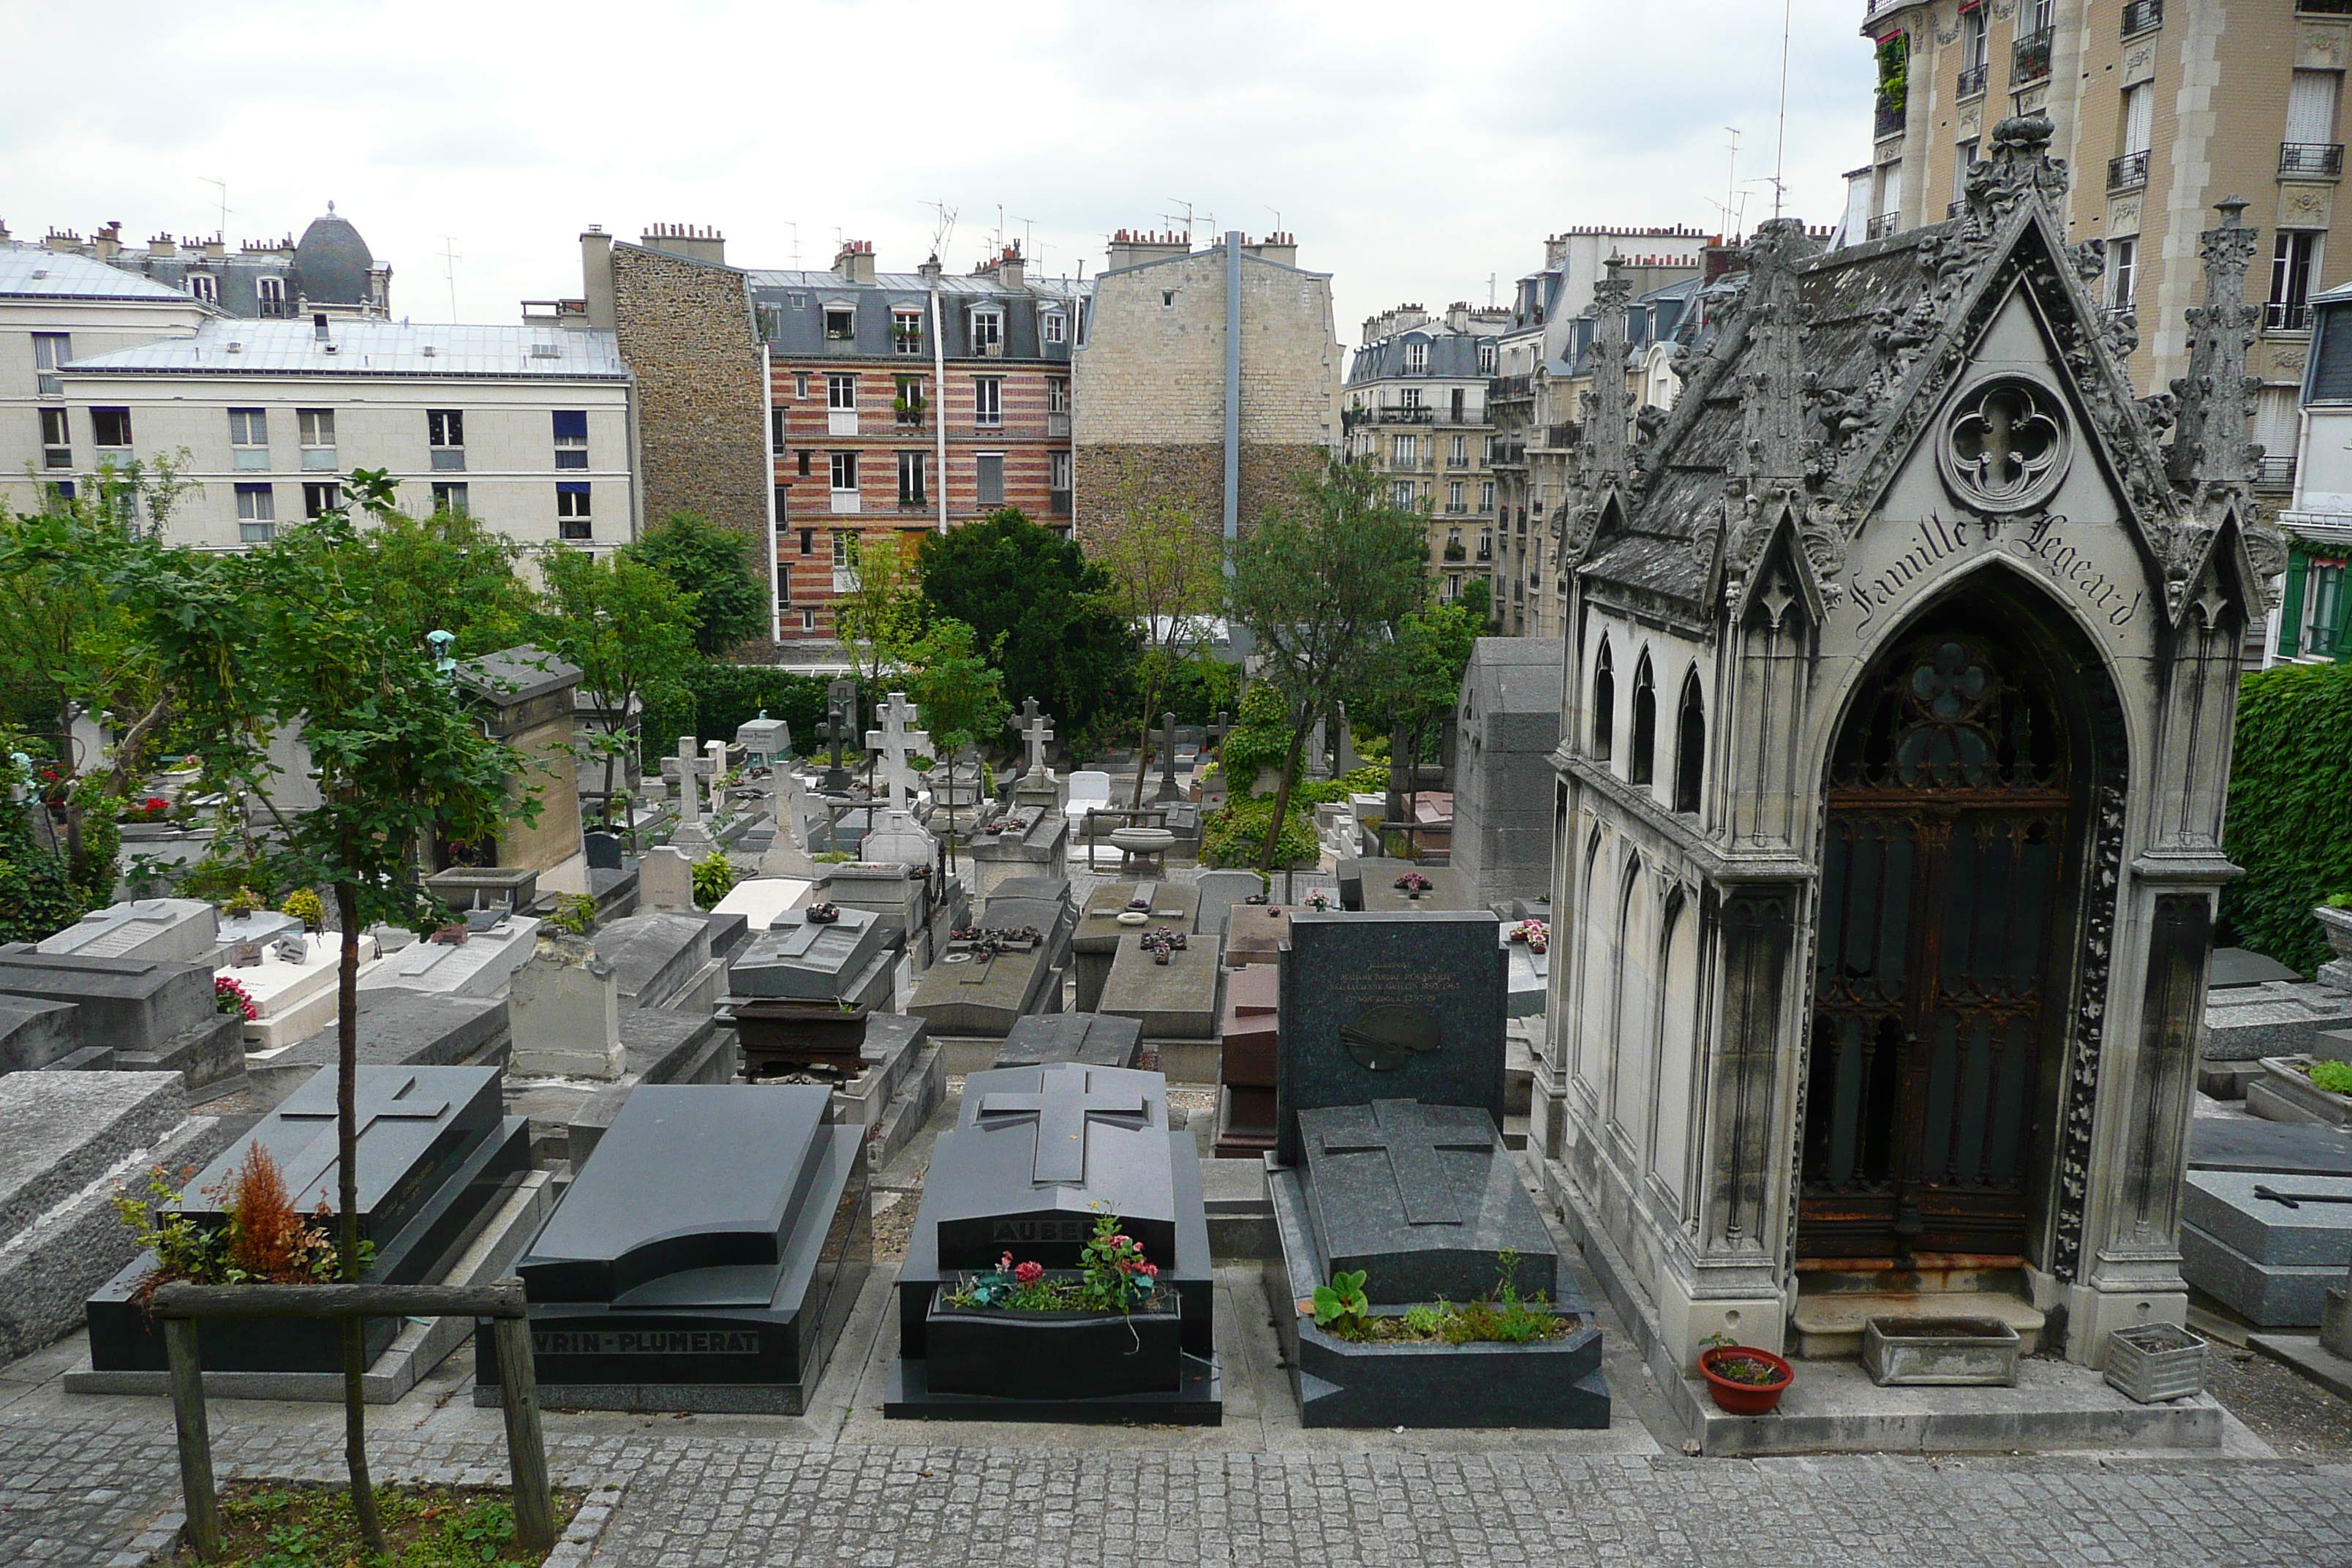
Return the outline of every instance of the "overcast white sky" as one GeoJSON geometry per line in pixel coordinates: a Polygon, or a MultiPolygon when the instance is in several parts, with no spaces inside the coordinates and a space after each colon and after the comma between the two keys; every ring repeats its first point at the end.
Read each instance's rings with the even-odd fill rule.
{"type": "MultiPolygon", "coordinates": [[[[1518,4],[1186,0],[1180,5],[923,3],[443,4],[157,3],[86,8],[0,0],[0,33],[17,59],[0,124],[0,216],[20,237],[122,219],[127,237],[208,235],[222,226],[214,179],[226,180],[230,242],[299,230],[332,199],[393,268],[395,314],[451,320],[444,247],[454,248],[457,319],[510,322],[521,300],[578,293],[577,232],[593,221],[627,238],[653,221],[718,225],[737,264],[829,266],[837,235],[874,240],[884,269],[910,270],[930,248],[935,199],[959,215],[943,259],[962,271],[984,257],[1002,219],[1051,273],[1101,267],[1105,237],[1117,226],[1158,226],[1190,201],[1196,228],[1291,229],[1304,266],[1335,273],[1341,341],[1353,343],[1362,316],[1397,301],[1478,300],[1538,264],[1543,235],[1573,225],[1680,223],[1722,228],[1730,126],[1741,129],[1740,180],[1772,173],[1782,8],[1768,0],[1523,0],[1518,4]]],[[[1864,0],[1793,0],[1785,163],[1790,214],[1831,224],[1843,205],[1842,171],[1868,158],[1870,51],[1857,32],[1864,0]]],[[[1746,185],[1748,224],[1771,213],[1769,185],[1746,185]]]]}

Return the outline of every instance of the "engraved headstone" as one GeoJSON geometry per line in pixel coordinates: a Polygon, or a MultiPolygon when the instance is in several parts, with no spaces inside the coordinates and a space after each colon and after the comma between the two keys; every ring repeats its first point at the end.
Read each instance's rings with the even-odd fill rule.
{"type": "Polygon", "coordinates": [[[512,1041],[509,1069],[518,1075],[611,1079],[620,1077],[626,1065],[621,1038],[618,994],[614,964],[599,956],[586,938],[560,933],[541,937],[532,956],[514,973],[509,998],[512,1041]]]}
{"type": "Polygon", "coordinates": [[[1045,762],[1045,746],[1055,736],[1048,719],[1041,711],[1036,699],[1033,696],[1024,700],[1021,717],[1008,723],[1021,734],[1027,754],[1027,769],[1018,787],[1024,790],[1041,790],[1053,788],[1054,780],[1045,762]]]}
{"type": "Polygon", "coordinates": [[[691,859],[674,846],[662,846],[650,850],[639,861],[639,895],[642,905],[649,910],[689,910],[695,907],[691,859]]]}
{"type": "Polygon", "coordinates": [[[217,919],[214,906],[202,900],[165,898],[116,904],[90,912],[75,923],[37,943],[39,952],[100,958],[193,962],[205,957],[215,944],[217,919]]]}

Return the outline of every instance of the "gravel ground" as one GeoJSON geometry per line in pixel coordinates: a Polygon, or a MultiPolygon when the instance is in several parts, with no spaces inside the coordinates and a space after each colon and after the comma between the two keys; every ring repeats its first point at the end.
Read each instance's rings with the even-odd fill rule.
{"type": "Polygon", "coordinates": [[[2208,1373],[2207,1391],[2283,1457],[2323,1464],[2343,1463],[2352,1456],[2352,1405],[2289,1368],[2254,1352],[2215,1342],[2208,1373]]]}

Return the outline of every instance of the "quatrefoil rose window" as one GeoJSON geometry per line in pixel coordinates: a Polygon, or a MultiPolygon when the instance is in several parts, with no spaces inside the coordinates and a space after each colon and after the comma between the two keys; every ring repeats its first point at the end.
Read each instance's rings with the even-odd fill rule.
{"type": "Polygon", "coordinates": [[[2066,472],[2072,447],[2070,427],[2056,395],[2032,382],[2005,378],[1974,390],[1961,400],[1948,419],[1939,446],[1940,467],[1948,482],[1969,504],[1986,510],[2012,511],[2040,504],[2054,492],[2066,472]]]}

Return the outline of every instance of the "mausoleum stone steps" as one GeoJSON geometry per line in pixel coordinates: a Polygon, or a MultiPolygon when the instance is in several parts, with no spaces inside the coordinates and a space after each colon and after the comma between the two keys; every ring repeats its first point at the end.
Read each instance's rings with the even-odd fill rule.
{"type": "Polygon", "coordinates": [[[1791,1321],[1798,1357],[1806,1360],[1853,1360],[1860,1357],[1864,1326],[1873,1317],[1908,1320],[1960,1317],[1994,1319],[2014,1328],[2020,1336],[2021,1354],[2033,1354],[2046,1317],[2021,1295],[2000,1289],[1897,1291],[1806,1291],[1801,1289],[1791,1321]]]}

